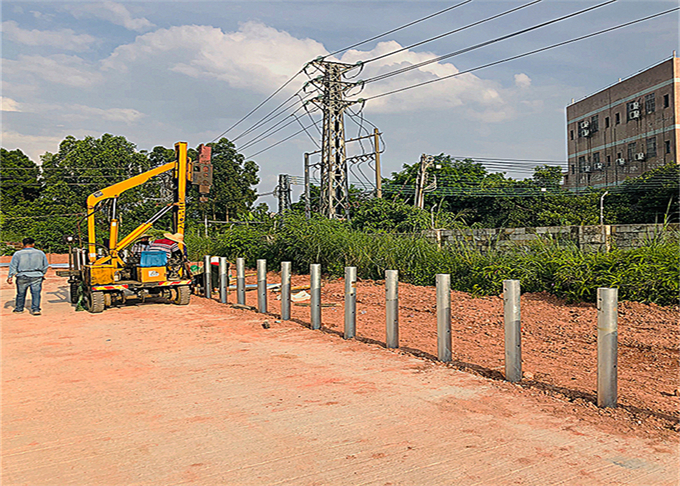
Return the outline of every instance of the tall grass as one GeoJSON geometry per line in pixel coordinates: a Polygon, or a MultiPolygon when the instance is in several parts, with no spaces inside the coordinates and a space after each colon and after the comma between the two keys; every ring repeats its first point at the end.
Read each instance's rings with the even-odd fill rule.
{"type": "Polygon", "coordinates": [[[308,221],[297,215],[289,215],[277,230],[248,227],[235,228],[219,237],[210,239],[193,236],[188,240],[189,247],[196,243],[203,252],[235,258],[244,256],[252,266],[257,258],[266,258],[272,269],[283,261],[291,261],[296,272],[307,273],[311,263],[320,263],[327,275],[343,276],[345,266],[356,266],[360,278],[382,279],[386,269],[398,269],[402,281],[420,285],[434,285],[436,273],[451,273],[452,289],[480,295],[495,295],[501,293],[504,279],[519,279],[525,292],[545,291],[572,301],[595,301],[598,287],[617,287],[621,299],[672,305],[678,302],[678,271],[679,247],[677,238],[662,238],[651,241],[640,248],[629,250],[615,249],[607,253],[586,253],[574,246],[561,246],[551,240],[537,240],[526,246],[508,250],[483,252],[461,243],[441,248],[424,237],[396,235],[384,233],[372,234],[354,230],[346,223],[319,218],[308,221]]]}

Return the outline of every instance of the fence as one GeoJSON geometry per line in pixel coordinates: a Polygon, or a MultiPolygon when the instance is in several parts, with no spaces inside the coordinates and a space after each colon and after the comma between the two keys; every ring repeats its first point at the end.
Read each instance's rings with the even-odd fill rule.
{"type": "Polygon", "coordinates": [[[645,242],[663,237],[671,237],[677,239],[680,232],[680,223],[671,224],[636,224],[614,225],[568,226],[524,228],[491,228],[439,230],[429,230],[425,232],[426,237],[442,246],[454,244],[465,244],[482,251],[507,248],[520,245],[525,245],[533,241],[543,238],[550,238],[561,244],[572,244],[585,251],[607,251],[613,247],[624,249],[629,249],[643,246],[645,242]]]}
{"type": "MultiPolygon", "coordinates": [[[[597,406],[602,407],[617,407],[618,289],[599,288],[597,303],[597,406]]],[[[503,285],[504,355],[506,380],[514,383],[522,381],[520,285],[519,280],[504,280],[503,285]]],[[[436,274],[437,360],[444,362],[452,362],[451,303],[451,280],[449,274],[436,274]]],[[[385,348],[399,348],[399,290],[397,270],[385,270],[385,348]]],[[[344,327],[344,339],[356,338],[356,267],[346,267],[344,327]]],[[[211,257],[206,255],[203,284],[205,297],[212,299],[216,279],[221,303],[228,303],[228,266],[224,256],[219,259],[219,280],[211,277],[211,257]]],[[[311,264],[310,269],[310,327],[314,330],[322,329],[321,276],[321,264],[311,264]]],[[[267,261],[260,258],[257,262],[257,308],[249,308],[267,315],[267,261]]],[[[290,274],[291,262],[281,262],[281,319],[290,320],[291,293],[290,288],[290,274]]],[[[240,257],[237,261],[237,306],[245,308],[245,261],[240,257]]]]}

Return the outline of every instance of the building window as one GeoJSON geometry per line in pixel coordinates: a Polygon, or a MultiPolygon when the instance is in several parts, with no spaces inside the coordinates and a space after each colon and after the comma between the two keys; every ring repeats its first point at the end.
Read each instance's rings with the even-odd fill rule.
{"type": "Polygon", "coordinates": [[[627,160],[629,161],[633,161],[636,148],[636,142],[633,142],[628,144],[628,148],[627,155],[628,155],[627,160]]]}
{"type": "Polygon", "coordinates": [[[573,163],[571,166],[571,173],[574,174],[575,174],[575,166],[573,163]]]}
{"type": "Polygon", "coordinates": [[[578,159],[579,168],[579,172],[581,173],[585,171],[585,169],[586,161],[585,156],[580,156],[578,159]]]}
{"type": "Polygon", "coordinates": [[[617,159],[621,159],[622,158],[622,154],[620,153],[621,152],[617,153],[617,159]]]}
{"type": "Polygon", "coordinates": [[[609,128],[610,126],[610,119],[609,117],[605,117],[605,128],[609,128]]]}
{"type": "Polygon", "coordinates": [[[647,114],[649,114],[655,112],[655,93],[650,93],[645,96],[645,110],[647,114]]]}
{"type": "Polygon", "coordinates": [[[607,155],[607,167],[611,166],[611,155],[607,155]]]}
{"type": "Polygon", "coordinates": [[[594,169],[601,169],[600,156],[600,152],[595,152],[592,157],[592,161],[593,163],[594,169]]]}
{"type": "Polygon", "coordinates": [[[591,122],[590,127],[591,133],[597,132],[599,129],[599,115],[593,115],[591,118],[591,122]]]}
{"type": "Polygon", "coordinates": [[[574,140],[574,132],[572,129],[570,132],[570,139],[573,140],[574,140]]]}
{"type": "Polygon", "coordinates": [[[646,153],[648,157],[655,157],[657,154],[656,141],[656,137],[651,137],[646,139],[646,153]]]}
{"type": "Polygon", "coordinates": [[[615,123],[616,125],[620,124],[620,115],[621,114],[617,113],[615,115],[615,123]]]}
{"type": "Polygon", "coordinates": [[[665,152],[666,154],[670,154],[671,152],[671,146],[670,141],[665,141],[665,152]]]}
{"type": "Polygon", "coordinates": [[[665,94],[664,97],[664,108],[668,108],[670,106],[669,99],[669,94],[665,94]]]}
{"type": "Polygon", "coordinates": [[[636,120],[640,118],[640,103],[637,101],[632,101],[627,103],[627,121],[636,120]]]}

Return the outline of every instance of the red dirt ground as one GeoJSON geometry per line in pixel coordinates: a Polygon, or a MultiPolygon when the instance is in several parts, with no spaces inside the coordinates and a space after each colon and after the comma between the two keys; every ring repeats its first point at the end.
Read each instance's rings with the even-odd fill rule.
{"type": "MultiPolygon", "coordinates": [[[[580,418],[617,432],[629,431],[633,433],[673,435],[680,429],[679,366],[679,308],[632,302],[619,302],[618,409],[600,409],[596,407],[597,343],[597,310],[595,305],[587,303],[571,304],[546,293],[533,293],[521,295],[523,382],[518,386],[561,398],[571,405],[580,418]]],[[[452,329],[453,367],[503,381],[504,357],[503,301],[501,296],[475,297],[463,292],[452,291],[452,329]]],[[[399,337],[401,351],[436,360],[437,353],[435,288],[399,283],[399,337]]],[[[385,283],[361,279],[357,284],[357,340],[385,345],[385,283]]],[[[327,331],[342,334],[344,326],[344,279],[323,279],[322,304],[336,304],[332,307],[322,307],[322,325],[327,331]]],[[[303,325],[310,325],[309,307],[292,304],[291,319],[303,325]]],[[[280,311],[279,295],[269,291],[268,310],[277,318],[280,311]]],[[[309,284],[309,275],[292,276],[292,286],[309,284]]],[[[248,291],[246,304],[257,306],[256,291],[248,291]]],[[[280,282],[279,273],[269,272],[268,283],[280,282]]],[[[256,283],[255,276],[247,277],[247,283],[256,283]]],[[[236,296],[232,291],[228,302],[235,302],[236,296]]]]}

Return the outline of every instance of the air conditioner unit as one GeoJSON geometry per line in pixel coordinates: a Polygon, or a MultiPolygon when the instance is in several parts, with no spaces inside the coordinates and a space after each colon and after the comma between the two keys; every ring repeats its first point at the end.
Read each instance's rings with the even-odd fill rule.
{"type": "Polygon", "coordinates": [[[638,110],[634,110],[630,112],[630,119],[636,119],[640,117],[640,111],[638,110]]]}
{"type": "Polygon", "coordinates": [[[592,170],[591,166],[584,166],[583,169],[584,172],[592,172],[592,170]]]}
{"type": "Polygon", "coordinates": [[[594,166],[595,170],[602,170],[603,168],[603,164],[601,163],[595,163],[594,166]]]}
{"type": "Polygon", "coordinates": [[[590,131],[589,129],[581,129],[580,134],[581,137],[589,137],[591,132],[590,131]]]}
{"type": "Polygon", "coordinates": [[[579,124],[579,127],[583,129],[586,128],[588,128],[590,126],[590,122],[586,120],[585,121],[581,121],[579,124]]]}
{"type": "Polygon", "coordinates": [[[631,109],[634,110],[638,110],[640,107],[640,103],[636,101],[631,103],[631,109]]]}
{"type": "Polygon", "coordinates": [[[625,165],[626,162],[625,159],[621,158],[619,158],[615,160],[617,164],[622,166],[625,165]]]}
{"type": "Polygon", "coordinates": [[[645,160],[645,154],[643,153],[638,153],[634,155],[634,160],[638,161],[642,161],[645,160]]]}

